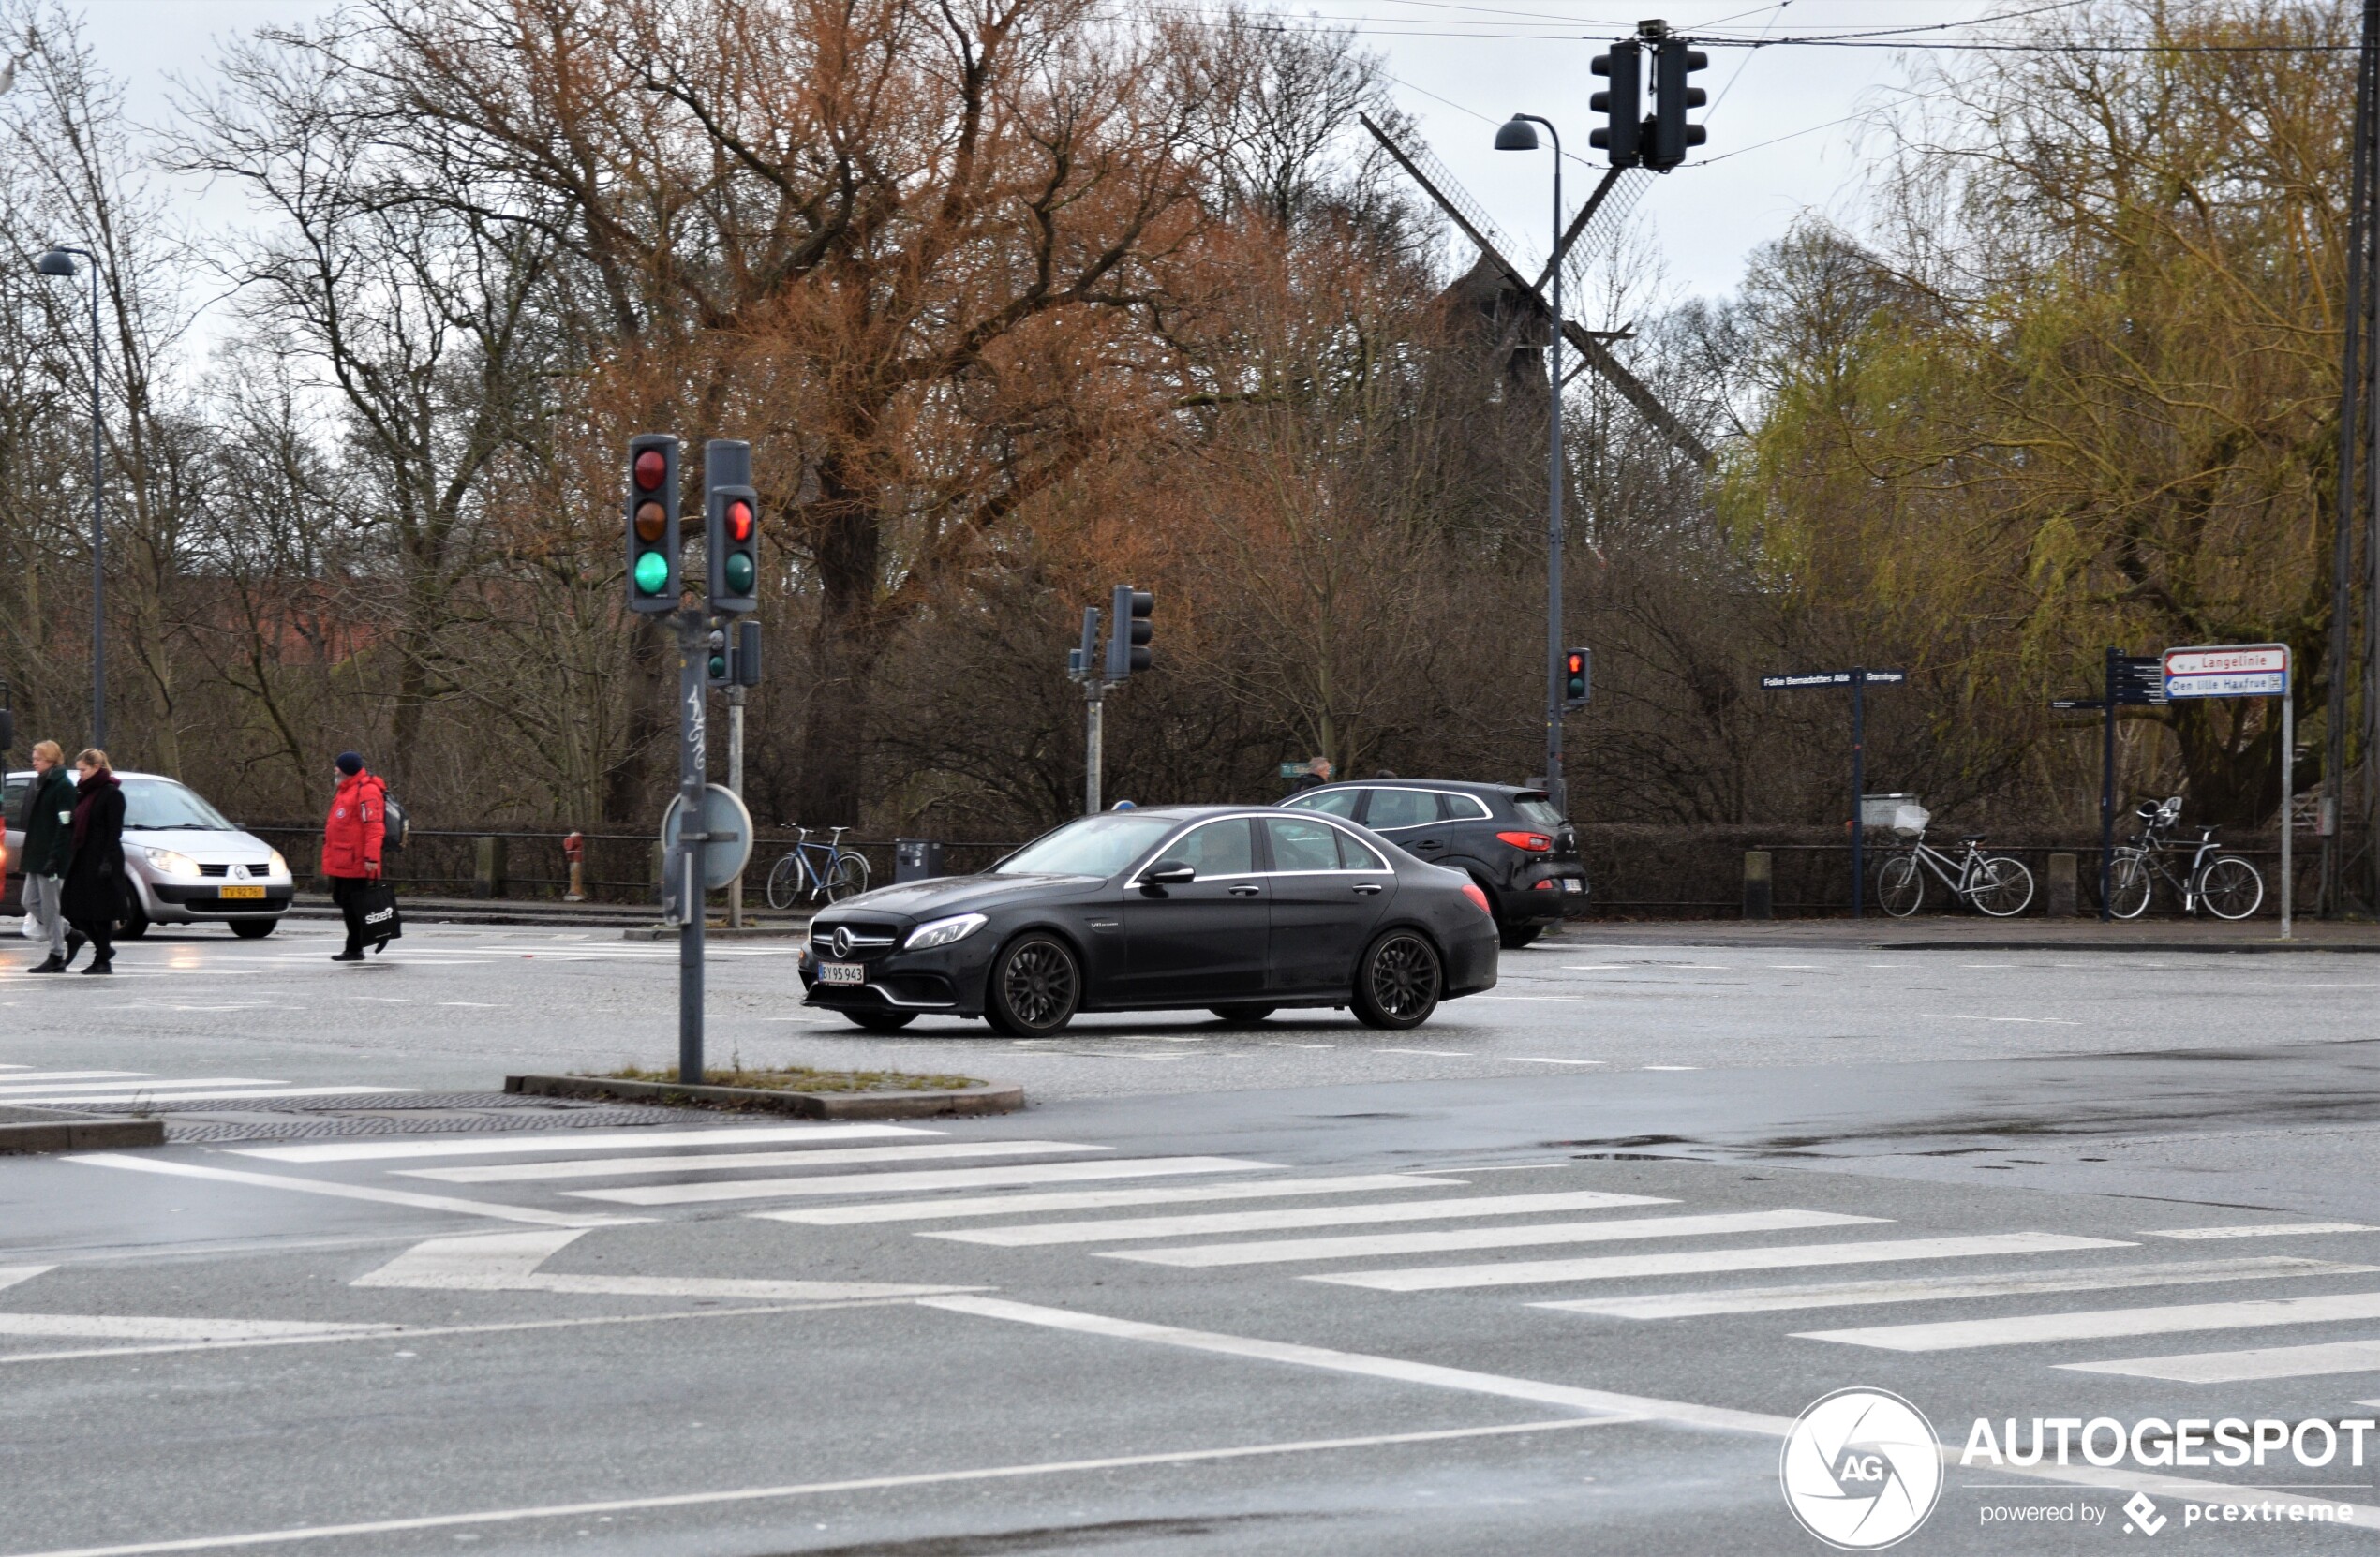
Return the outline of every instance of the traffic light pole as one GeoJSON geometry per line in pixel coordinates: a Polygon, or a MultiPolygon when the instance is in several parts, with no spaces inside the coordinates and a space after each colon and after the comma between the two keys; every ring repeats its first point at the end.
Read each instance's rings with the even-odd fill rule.
{"type": "Polygon", "coordinates": [[[2099,917],[2103,923],[2111,923],[2112,850],[2116,796],[2115,793],[2117,681],[2120,650],[2109,645],[2105,650],[2103,734],[2103,773],[2099,917]]]}
{"type": "Polygon", "coordinates": [[[705,931],[704,855],[709,834],[702,829],[706,814],[707,615],[700,610],[681,610],[676,614],[680,657],[680,759],[679,790],[683,822],[676,845],[664,861],[665,872],[677,885],[676,907],[679,917],[679,1083],[697,1086],[704,1080],[704,969],[705,931]]]}
{"type": "Polygon", "coordinates": [[[1104,682],[1093,674],[1085,680],[1086,707],[1086,754],[1085,815],[1096,815],[1103,809],[1104,721],[1104,682]]]}
{"type": "MultiPolygon", "coordinates": [[[[738,683],[728,689],[729,727],[727,766],[727,787],[740,798],[743,791],[743,764],[746,700],[748,689],[738,683]]],[[[740,873],[729,885],[729,922],[731,928],[743,928],[742,877],[740,873]]]]}

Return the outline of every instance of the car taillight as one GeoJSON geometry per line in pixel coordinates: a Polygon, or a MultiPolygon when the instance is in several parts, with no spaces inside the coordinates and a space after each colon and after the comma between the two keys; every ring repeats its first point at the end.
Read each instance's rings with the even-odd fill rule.
{"type": "Polygon", "coordinates": [[[1482,913],[1493,916],[1493,911],[1485,893],[1474,882],[1465,882],[1461,890],[1464,896],[1477,907],[1482,913]]]}
{"type": "Polygon", "coordinates": [[[1499,840],[1518,849],[1532,853],[1551,852],[1554,840],[1546,835],[1517,831],[1506,831],[1495,834],[1499,840]]]}
{"type": "Polygon", "coordinates": [[[1533,890],[1552,891],[1555,889],[1556,883],[1554,880],[1549,878],[1540,880],[1534,883],[1533,890]]]}

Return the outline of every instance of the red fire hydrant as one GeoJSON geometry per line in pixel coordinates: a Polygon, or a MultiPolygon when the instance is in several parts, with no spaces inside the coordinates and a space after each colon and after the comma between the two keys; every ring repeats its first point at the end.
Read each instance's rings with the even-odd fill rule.
{"type": "Polygon", "coordinates": [[[585,846],[584,835],[574,830],[563,838],[562,847],[569,867],[569,886],[564,901],[581,902],[586,900],[583,877],[585,846]]]}

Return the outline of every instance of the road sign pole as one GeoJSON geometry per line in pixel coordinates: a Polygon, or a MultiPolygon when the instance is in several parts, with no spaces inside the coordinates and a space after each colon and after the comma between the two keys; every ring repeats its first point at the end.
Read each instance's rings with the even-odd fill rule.
{"type": "Polygon", "coordinates": [[[1852,865],[1852,918],[1863,917],[1864,876],[1864,692],[1867,674],[1864,667],[1853,667],[1851,676],[1852,706],[1852,791],[1851,855],[1852,865]]]}
{"type": "Polygon", "coordinates": [[[703,865],[708,835],[704,828],[705,808],[707,622],[704,612],[685,609],[678,614],[680,661],[680,800],[685,811],[677,846],[667,864],[677,873],[680,923],[679,1082],[699,1086],[704,1079],[704,966],[706,899],[703,865]]]}
{"type": "Polygon", "coordinates": [[[2116,714],[2120,650],[2112,645],[2105,648],[2104,689],[2103,782],[2101,803],[2100,918],[2103,923],[2112,922],[2111,897],[2112,872],[2112,842],[2115,808],[2116,714]]]}
{"type": "Polygon", "coordinates": [[[2280,700],[2282,708],[2280,887],[2280,940],[2288,941],[2293,937],[2294,731],[2294,687],[2286,680],[2280,700]]]}
{"type": "MultiPolygon", "coordinates": [[[[747,687],[736,685],[728,689],[729,719],[727,787],[741,798],[743,789],[743,755],[747,687]]],[[[743,878],[739,873],[729,888],[729,922],[731,928],[743,928],[743,878]]]]}
{"type": "Polygon", "coordinates": [[[1096,815],[1103,807],[1102,774],[1104,759],[1104,688],[1097,675],[1093,674],[1086,681],[1086,754],[1085,815],[1096,815]]]}

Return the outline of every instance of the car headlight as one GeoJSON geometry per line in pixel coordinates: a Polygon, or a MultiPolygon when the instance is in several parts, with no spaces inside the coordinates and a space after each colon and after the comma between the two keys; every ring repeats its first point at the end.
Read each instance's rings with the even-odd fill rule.
{"type": "Polygon", "coordinates": [[[166,875],[193,879],[201,877],[201,871],[198,863],[181,853],[166,849],[148,848],[145,852],[152,866],[166,875]]]}
{"type": "Polygon", "coordinates": [[[919,950],[936,948],[957,942],[981,927],[988,922],[984,914],[971,913],[920,925],[912,931],[904,942],[904,950],[919,950]]]}
{"type": "Polygon", "coordinates": [[[290,873],[289,865],[284,855],[278,850],[270,850],[269,854],[271,873],[275,876],[287,876],[290,873]]]}

